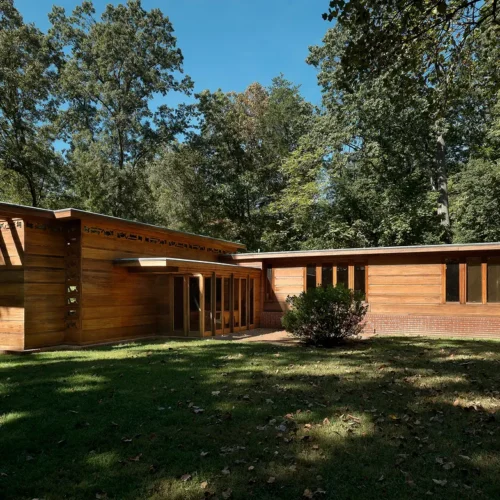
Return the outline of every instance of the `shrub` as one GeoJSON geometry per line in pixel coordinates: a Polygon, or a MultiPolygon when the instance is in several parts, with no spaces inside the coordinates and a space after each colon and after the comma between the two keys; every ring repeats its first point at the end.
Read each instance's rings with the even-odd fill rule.
{"type": "Polygon", "coordinates": [[[306,343],[321,346],[330,346],[338,344],[344,340],[360,334],[363,328],[363,320],[367,311],[367,307],[363,301],[363,294],[351,291],[340,284],[335,287],[329,286],[325,288],[319,287],[311,289],[296,296],[288,296],[287,303],[292,307],[285,314],[282,320],[283,327],[291,334],[306,343]]]}

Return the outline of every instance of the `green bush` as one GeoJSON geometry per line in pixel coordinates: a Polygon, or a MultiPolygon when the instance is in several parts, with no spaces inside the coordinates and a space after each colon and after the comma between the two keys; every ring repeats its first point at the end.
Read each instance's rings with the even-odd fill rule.
{"type": "Polygon", "coordinates": [[[319,287],[311,289],[296,296],[288,296],[287,303],[292,307],[285,314],[282,320],[283,327],[291,334],[306,343],[321,346],[330,346],[338,344],[347,339],[360,334],[363,328],[363,320],[367,311],[367,306],[363,301],[363,294],[349,290],[340,284],[335,287],[329,286],[325,288],[319,287]]]}

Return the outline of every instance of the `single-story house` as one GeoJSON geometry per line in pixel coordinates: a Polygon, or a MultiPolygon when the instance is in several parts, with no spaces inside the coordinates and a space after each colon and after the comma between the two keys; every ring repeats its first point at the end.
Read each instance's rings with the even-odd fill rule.
{"type": "Polygon", "coordinates": [[[365,329],[371,333],[430,334],[479,337],[500,336],[500,243],[491,243],[277,252],[244,253],[244,245],[220,239],[187,233],[74,209],[50,210],[0,203],[0,350],[25,350],[48,346],[81,345],[158,336],[195,337],[213,336],[261,327],[279,327],[287,297],[313,287],[339,283],[364,293],[369,309],[365,329]]]}

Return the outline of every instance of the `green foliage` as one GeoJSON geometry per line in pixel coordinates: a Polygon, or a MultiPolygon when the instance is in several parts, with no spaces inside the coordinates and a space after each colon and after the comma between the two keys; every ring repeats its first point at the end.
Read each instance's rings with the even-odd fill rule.
{"type": "Polygon", "coordinates": [[[13,4],[12,0],[0,0],[0,172],[5,172],[1,181],[9,185],[0,187],[0,193],[4,199],[38,206],[43,205],[53,205],[58,195],[62,178],[62,164],[60,156],[54,151],[56,109],[57,101],[55,95],[58,75],[54,68],[60,55],[44,34],[34,26],[25,24],[13,4]]]}
{"type": "Polygon", "coordinates": [[[61,96],[65,104],[60,119],[64,136],[69,145],[68,161],[73,173],[72,188],[76,203],[83,208],[120,217],[150,219],[148,182],[146,172],[147,165],[154,160],[161,147],[171,142],[175,136],[186,129],[188,108],[184,105],[175,110],[163,104],[153,108],[151,102],[156,95],[164,96],[171,91],[189,93],[192,86],[189,76],[179,80],[176,76],[182,72],[183,55],[176,45],[172,24],[159,9],[144,11],[139,0],[129,0],[126,5],[108,5],[99,21],[95,17],[95,10],[91,2],[84,2],[68,17],[63,8],[55,7],[50,16],[52,24],[50,32],[53,42],[66,49],[60,67],[61,96]]]}
{"type": "Polygon", "coordinates": [[[338,344],[361,333],[363,329],[363,320],[367,311],[367,306],[363,301],[364,297],[361,293],[351,291],[340,284],[336,286],[311,288],[297,296],[291,296],[287,298],[287,302],[291,308],[287,311],[282,319],[283,326],[291,334],[306,343],[326,347],[338,344]]]}
{"type": "Polygon", "coordinates": [[[500,226],[498,222],[500,218],[500,160],[472,159],[453,180],[452,188],[455,193],[452,206],[452,212],[455,220],[454,231],[455,235],[454,240],[458,243],[489,242],[500,241],[500,226]]]}

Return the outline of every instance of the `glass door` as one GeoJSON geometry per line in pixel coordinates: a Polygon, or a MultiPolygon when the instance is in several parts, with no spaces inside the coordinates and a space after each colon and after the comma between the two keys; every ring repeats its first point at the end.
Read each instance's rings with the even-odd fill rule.
{"type": "Polygon", "coordinates": [[[205,333],[212,333],[212,277],[205,277],[204,290],[204,316],[205,319],[204,324],[204,329],[205,333]]]}
{"type": "Polygon", "coordinates": [[[230,319],[231,315],[230,310],[230,278],[223,278],[223,311],[222,315],[223,323],[223,333],[230,333],[230,319]]]}
{"type": "Polygon", "coordinates": [[[215,296],[215,332],[218,336],[223,333],[223,310],[222,308],[223,304],[222,300],[223,296],[223,292],[222,287],[223,286],[221,277],[216,277],[215,296]]]}
{"type": "Polygon", "coordinates": [[[189,277],[189,332],[198,336],[200,333],[200,321],[201,317],[200,294],[200,277],[189,277]]]}
{"type": "Polygon", "coordinates": [[[241,285],[240,296],[241,306],[240,310],[241,312],[241,316],[240,321],[241,329],[247,329],[247,279],[243,278],[241,280],[241,285]]]}
{"type": "Polygon", "coordinates": [[[175,333],[180,333],[184,335],[184,278],[181,276],[175,276],[173,282],[173,329],[175,333]]]}
{"type": "Polygon", "coordinates": [[[239,308],[240,302],[239,298],[240,296],[240,278],[234,278],[233,281],[233,331],[239,331],[240,327],[240,306],[239,308]]]}

